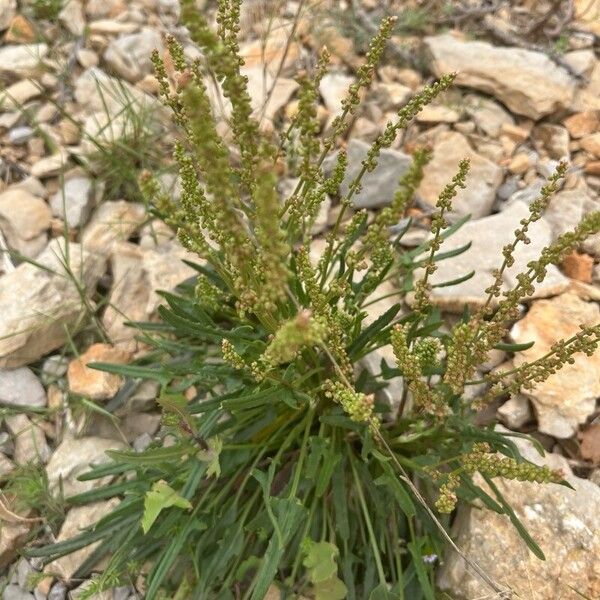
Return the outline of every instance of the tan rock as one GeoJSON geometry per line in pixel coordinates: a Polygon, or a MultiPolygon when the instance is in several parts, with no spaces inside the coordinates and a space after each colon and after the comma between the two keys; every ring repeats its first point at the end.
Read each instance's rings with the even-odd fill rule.
{"type": "Polygon", "coordinates": [[[456,84],[477,89],[493,95],[506,105],[513,112],[536,120],[557,110],[569,107],[575,91],[575,83],[565,70],[559,67],[544,54],[514,47],[502,47],[479,41],[466,41],[449,34],[425,37],[424,43],[432,58],[432,68],[437,77],[452,72],[457,72],[456,84]]]}
{"type": "Polygon", "coordinates": [[[88,397],[94,400],[106,400],[112,398],[118,391],[123,381],[121,376],[89,368],[87,363],[101,362],[117,364],[126,364],[131,359],[131,355],[123,350],[108,344],[97,343],[89,347],[87,351],[69,364],[67,373],[69,388],[72,393],[88,397]]]}
{"type": "Polygon", "coordinates": [[[580,253],[573,251],[562,260],[561,267],[564,273],[569,277],[585,283],[591,283],[594,264],[594,258],[586,254],[580,253]]]}
{"type": "MultiPolygon", "coordinates": [[[[117,498],[106,501],[72,508],[68,513],[57,538],[57,542],[65,541],[74,537],[80,533],[82,529],[89,527],[116,508],[120,502],[117,498]]],[[[93,552],[100,542],[97,542],[53,561],[45,567],[44,572],[55,574],[62,580],[69,581],[79,567],[93,552]]]]}
{"type": "Polygon", "coordinates": [[[458,121],[461,115],[456,110],[444,105],[434,105],[430,104],[423,107],[423,109],[417,114],[416,119],[418,122],[431,123],[454,123],[458,121]]]}
{"type": "Polygon", "coordinates": [[[597,161],[588,161],[585,166],[584,168],[584,172],[589,175],[600,175],[600,160],[595,160],[597,161]]]}
{"type": "MultiPolygon", "coordinates": [[[[539,422],[539,431],[560,438],[567,438],[574,434],[579,424],[584,422],[595,410],[596,398],[600,396],[600,353],[588,357],[584,354],[575,355],[573,364],[567,364],[558,372],[543,382],[537,383],[533,389],[524,392],[533,402],[539,422]]],[[[516,367],[544,356],[557,341],[570,338],[579,331],[579,325],[597,325],[600,321],[600,309],[596,303],[589,303],[582,300],[576,294],[569,292],[548,300],[541,300],[534,303],[525,317],[514,325],[511,331],[511,337],[516,343],[535,342],[532,348],[515,354],[514,361],[516,367]]]]}
{"type": "Polygon", "coordinates": [[[569,135],[567,129],[559,125],[544,123],[536,127],[533,131],[533,138],[548,154],[552,159],[568,159],[570,155],[569,148],[569,135]]]}
{"type": "Polygon", "coordinates": [[[457,172],[458,162],[463,158],[470,158],[471,166],[465,189],[461,189],[453,200],[453,212],[459,215],[471,214],[474,219],[490,214],[495,197],[496,190],[502,182],[502,169],[491,161],[475,152],[469,144],[465,136],[457,132],[451,132],[440,135],[434,147],[432,157],[417,193],[425,202],[433,206],[437,201],[439,194],[457,172]]]}
{"type": "Polygon", "coordinates": [[[581,147],[589,153],[596,158],[600,158],[600,132],[599,132],[583,137],[580,141],[581,147]]]}
{"type": "Polygon", "coordinates": [[[597,35],[600,35],[600,0],[574,0],[575,18],[579,24],[583,26],[587,30],[592,32],[597,35]]]}
{"type": "Polygon", "coordinates": [[[6,567],[17,555],[20,549],[27,540],[32,524],[30,523],[11,523],[3,520],[0,535],[0,568],[6,567]]]}
{"type": "Polygon", "coordinates": [[[530,166],[530,161],[528,153],[521,152],[514,156],[510,161],[508,165],[508,170],[512,173],[517,174],[521,174],[526,172],[530,166]]]}
{"type": "MultiPolygon", "coordinates": [[[[547,560],[541,561],[529,550],[508,517],[483,508],[463,505],[454,524],[453,536],[458,546],[479,565],[496,582],[513,590],[515,597],[531,600],[576,600],[581,597],[600,598],[600,512],[589,508],[600,504],[600,487],[594,483],[574,476],[565,458],[551,453],[542,458],[529,442],[511,437],[519,447],[521,454],[529,461],[563,471],[565,478],[575,490],[556,484],[542,484],[495,479],[496,485],[521,522],[544,552],[547,560]]],[[[455,553],[449,551],[439,573],[438,582],[442,590],[450,590],[453,598],[493,598],[489,588],[480,578],[469,573],[463,560],[455,553]]],[[[478,483],[494,497],[493,493],[479,477],[478,483]]]]}
{"type": "Polygon", "coordinates": [[[22,15],[16,15],[11,21],[9,27],[4,36],[4,41],[7,43],[18,43],[16,44],[30,43],[35,40],[36,34],[32,25],[27,18],[22,15]]]}
{"type": "Polygon", "coordinates": [[[527,140],[530,134],[530,129],[524,127],[509,123],[501,123],[500,132],[513,140],[514,142],[521,143],[527,140]]]}
{"type": "Polygon", "coordinates": [[[578,139],[594,133],[600,130],[600,111],[596,110],[587,111],[576,113],[567,118],[563,122],[569,133],[572,138],[578,139]]]}

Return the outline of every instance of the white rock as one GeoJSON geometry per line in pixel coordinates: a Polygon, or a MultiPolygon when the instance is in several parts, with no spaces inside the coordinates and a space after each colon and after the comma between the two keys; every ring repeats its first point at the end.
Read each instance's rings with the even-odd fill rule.
{"type": "MultiPolygon", "coordinates": [[[[385,148],[381,153],[378,164],[374,171],[365,175],[362,180],[362,190],[353,196],[352,201],[356,208],[374,208],[387,205],[391,202],[398,188],[399,180],[409,167],[411,163],[411,158],[402,152],[385,148]]],[[[345,177],[340,187],[340,193],[344,196],[348,194],[352,182],[358,175],[362,168],[362,163],[368,152],[370,145],[358,139],[353,139],[349,142],[347,150],[348,164],[345,177]]],[[[324,171],[329,174],[335,166],[337,154],[332,154],[324,163],[324,171]]]]}
{"type": "Polygon", "coordinates": [[[28,126],[21,126],[10,129],[8,136],[10,143],[14,145],[22,145],[26,143],[33,137],[35,133],[34,129],[28,126]]]}
{"type": "Polygon", "coordinates": [[[0,403],[11,406],[40,407],[44,407],[47,403],[47,399],[45,391],[39,380],[33,372],[27,367],[23,367],[15,369],[0,369],[0,403]]]}
{"type": "MultiPolygon", "coordinates": [[[[43,268],[27,263],[21,264],[12,272],[0,277],[0,368],[19,367],[38,359],[47,353],[62,346],[67,339],[67,330],[72,333],[76,324],[85,312],[77,287],[64,270],[65,245],[63,240],[55,239],[36,260],[43,268]]],[[[85,251],[78,244],[69,243],[70,273],[79,280],[79,284],[90,297],[93,293],[98,280],[104,272],[105,260],[102,256],[85,251]]]]}
{"type": "Polygon", "coordinates": [[[450,34],[425,37],[424,43],[432,57],[432,68],[437,77],[452,72],[458,72],[455,84],[480,90],[495,96],[513,112],[536,120],[555,111],[569,107],[575,93],[575,83],[565,70],[554,63],[545,54],[514,47],[499,47],[483,41],[465,41],[450,34]]]}
{"type": "MultiPolygon", "coordinates": [[[[600,511],[590,508],[600,506],[600,487],[592,482],[573,475],[566,460],[559,455],[551,454],[541,457],[529,442],[512,437],[524,457],[532,462],[563,471],[565,478],[575,490],[556,484],[542,484],[495,479],[495,483],[524,526],[543,550],[547,560],[541,561],[529,550],[506,515],[500,515],[488,509],[463,506],[455,520],[453,537],[462,551],[475,560],[492,579],[513,590],[516,597],[540,600],[575,599],[580,597],[573,590],[589,598],[600,598],[600,511]]],[[[438,583],[441,589],[451,591],[452,597],[477,598],[491,597],[490,590],[480,578],[469,573],[463,560],[450,550],[439,572],[438,583]]]]}
{"type": "MultiPolygon", "coordinates": [[[[513,232],[519,225],[520,220],[530,215],[527,206],[522,202],[514,202],[511,206],[501,213],[466,223],[455,233],[444,241],[440,251],[445,252],[458,248],[470,242],[472,247],[460,255],[444,260],[443,267],[437,270],[429,280],[432,285],[456,279],[475,270],[475,277],[452,286],[434,288],[431,293],[431,301],[448,312],[462,313],[465,304],[475,308],[483,305],[487,296],[484,291],[493,281],[492,271],[502,264],[502,248],[514,240],[513,232]]],[[[552,232],[548,223],[541,220],[531,226],[529,232],[531,243],[527,245],[519,244],[514,252],[515,264],[504,272],[502,291],[514,288],[516,284],[516,274],[527,271],[527,263],[539,257],[541,250],[552,241],[552,232]]],[[[555,267],[550,264],[545,282],[536,285],[536,290],[533,297],[545,297],[559,294],[568,288],[569,280],[555,267]]],[[[422,277],[419,270],[415,277],[422,277]]]]}
{"type": "Polygon", "coordinates": [[[66,497],[101,487],[112,481],[112,476],[103,477],[97,480],[79,481],[78,476],[88,471],[93,466],[104,464],[110,460],[105,451],[113,449],[117,450],[124,449],[125,445],[120,441],[96,437],[85,437],[83,438],[67,438],[60,443],[54,452],[46,467],[50,492],[57,493],[61,482],[66,497]]]}
{"type": "Polygon", "coordinates": [[[30,74],[38,67],[41,61],[48,54],[48,46],[43,42],[38,44],[6,45],[0,48],[0,74],[23,76],[30,74]]]}
{"type": "Polygon", "coordinates": [[[354,77],[349,76],[339,73],[327,73],[322,79],[320,83],[319,90],[326,107],[330,113],[330,117],[340,114],[342,111],[341,101],[346,97],[349,86],[354,82],[354,77]]]}
{"type": "Polygon", "coordinates": [[[503,174],[501,168],[491,161],[475,152],[470,146],[465,136],[457,132],[449,132],[439,136],[434,146],[432,158],[426,169],[423,179],[417,191],[418,195],[427,203],[434,206],[441,192],[457,173],[459,161],[464,158],[470,158],[470,170],[466,180],[466,188],[458,190],[456,197],[452,200],[453,214],[461,216],[469,214],[475,219],[489,215],[496,197],[496,191],[502,182],[503,174]]]}
{"type": "Polygon", "coordinates": [[[63,187],[49,200],[53,215],[64,219],[70,228],[79,228],[86,222],[95,204],[95,198],[93,182],[80,170],[76,170],[67,174],[66,173],[63,187]]]}
{"type": "MultiPolygon", "coordinates": [[[[595,410],[596,400],[600,395],[600,354],[596,353],[590,356],[581,353],[574,355],[574,364],[566,364],[556,373],[543,382],[535,384],[534,388],[523,392],[533,403],[537,415],[539,431],[561,439],[571,437],[576,431],[579,424],[583,423],[595,410]]],[[[570,338],[579,331],[579,325],[596,325],[600,323],[600,309],[597,304],[583,301],[577,294],[569,292],[551,299],[534,302],[526,316],[515,324],[511,331],[511,338],[517,343],[536,342],[532,348],[516,353],[514,359],[515,367],[538,359],[548,353],[555,342],[570,338]]]]}
{"type": "Polygon", "coordinates": [[[134,34],[120,36],[110,42],[103,56],[107,66],[119,75],[131,82],[139,81],[143,76],[152,72],[151,52],[156,49],[162,54],[163,48],[161,37],[157,31],[145,26],[141,31],[134,34]]]}
{"type": "Polygon", "coordinates": [[[85,29],[86,23],[81,2],[78,0],[68,0],[64,4],[59,14],[59,20],[68,30],[68,31],[74,35],[79,36],[83,34],[85,29]]]}
{"type": "Polygon", "coordinates": [[[8,28],[12,19],[13,19],[16,14],[17,6],[16,0],[0,0],[0,31],[4,30],[8,28]]]}

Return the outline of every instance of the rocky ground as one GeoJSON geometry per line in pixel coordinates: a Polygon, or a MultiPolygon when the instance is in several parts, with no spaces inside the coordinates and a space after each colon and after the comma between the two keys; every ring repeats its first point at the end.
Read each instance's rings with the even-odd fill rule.
{"type": "MultiPolygon", "coordinates": [[[[155,289],[170,289],[193,273],[180,259],[187,256],[168,229],[148,217],[134,182],[143,167],[162,173],[163,185],[177,195],[177,182],[168,161],[170,133],[148,55],[154,48],[164,51],[163,36],[170,32],[183,42],[190,57],[198,53],[179,24],[178,0],[0,0],[0,416],[0,476],[15,473],[38,479],[48,488],[45,499],[84,491],[96,483],[76,480],[89,465],[105,460],[105,449],[129,446],[143,450],[161,425],[152,384],[142,384],[121,401],[121,378],[86,368],[92,361],[129,362],[142,350],[126,322],[152,319],[160,300],[155,289]]],[[[382,160],[353,202],[374,211],[391,201],[399,175],[410,165],[410,152],[423,143],[433,148],[433,157],[419,191],[414,225],[404,240],[415,246],[425,238],[429,211],[462,157],[469,156],[472,166],[467,188],[456,198],[454,218],[473,216],[447,243],[446,250],[472,241],[469,251],[446,262],[436,275],[448,281],[475,269],[476,277],[455,286],[435,288],[434,299],[450,320],[465,304],[480,305],[490,273],[527,207],[562,158],[571,164],[564,184],[516,257],[515,273],[551,241],[600,205],[600,0],[485,2],[421,2],[248,0],[243,4],[241,46],[253,101],[267,131],[289,119],[297,108],[295,73],[314,64],[316,52],[325,42],[333,53],[333,66],[321,83],[321,122],[326,130],[361,61],[366,42],[383,10],[400,14],[398,33],[352,128],[352,140],[347,144],[350,176],[357,171],[369,145],[393,113],[435,75],[458,71],[457,86],[437,103],[426,108],[382,160]]],[[[534,534],[548,557],[544,564],[533,558],[505,518],[464,508],[454,524],[458,542],[497,580],[536,600],[600,597],[600,416],[600,357],[581,357],[532,391],[490,407],[480,418],[536,437],[550,454],[542,460],[524,444],[525,455],[563,469],[574,488],[507,482],[501,487],[523,522],[534,534]]],[[[510,334],[515,342],[536,341],[534,348],[509,356],[498,350],[484,367],[489,370],[538,358],[557,340],[577,332],[577,324],[600,322],[600,236],[595,236],[552,271],[527,304],[510,334]]],[[[53,535],[51,528],[38,522],[39,513],[6,485],[0,505],[0,566],[5,572],[4,600],[75,599],[87,583],[69,579],[87,555],[85,550],[56,562],[50,569],[61,578],[39,580],[37,563],[18,558],[19,549],[33,537],[53,535]]],[[[452,597],[481,598],[485,592],[452,556],[440,569],[440,584],[452,597]]],[[[111,502],[69,510],[56,538],[62,541],[110,509],[111,502]]],[[[323,234],[337,214],[334,198],[326,204],[315,226],[315,237],[323,234]]],[[[144,596],[131,585],[95,597],[130,600],[144,596]]],[[[221,114],[228,112],[215,93],[215,108],[221,114]]],[[[283,172],[281,188],[294,186],[283,172]]],[[[199,2],[199,8],[212,11],[212,2],[199,2]]],[[[375,303],[372,318],[384,308],[375,303]]]]}

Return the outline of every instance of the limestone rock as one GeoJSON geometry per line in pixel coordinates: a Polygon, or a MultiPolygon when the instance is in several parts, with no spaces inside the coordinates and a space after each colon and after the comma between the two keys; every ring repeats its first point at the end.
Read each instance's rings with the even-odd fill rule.
{"type": "Polygon", "coordinates": [[[17,414],[5,418],[7,427],[14,439],[14,461],[19,465],[23,465],[41,462],[46,464],[51,454],[50,449],[47,444],[43,430],[36,424],[23,414],[17,414]]]}
{"type": "Polygon", "coordinates": [[[500,419],[505,425],[511,429],[519,429],[533,418],[533,413],[530,401],[527,397],[521,394],[517,394],[512,396],[503,404],[498,408],[497,412],[500,419]]]}
{"type": "Polygon", "coordinates": [[[591,110],[573,114],[562,122],[567,129],[571,137],[577,139],[594,133],[600,130],[600,111],[596,110],[591,110]]]}
{"type": "Polygon", "coordinates": [[[89,347],[88,350],[69,364],[67,372],[70,393],[88,397],[94,400],[108,400],[116,394],[122,383],[122,378],[118,375],[101,371],[88,367],[87,363],[101,362],[117,364],[126,364],[131,358],[129,353],[108,344],[96,343],[89,347]]]}
{"type": "Polygon", "coordinates": [[[30,169],[30,174],[34,177],[41,179],[58,175],[63,171],[68,162],[69,157],[67,153],[63,148],[59,148],[58,152],[49,156],[43,158],[35,162],[30,169]]]}
{"type": "MultiPolygon", "coordinates": [[[[514,240],[513,232],[519,226],[519,221],[529,214],[527,206],[521,201],[515,201],[503,212],[474,221],[467,222],[455,233],[444,241],[440,252],[446,252],[460,247],[471,242],[471,247],[461,255],[444,260],[443,267],[437,270],[429,280],[432,285],[456,279],[475,270],[475,276],[468,280],[451,286],[434,288],[431,295],[433,303],[450,312],[462,313],[465,303],[473,308],[481,306],[486,298],[485,290],[493,281],[492,270],[498,268],[502,261],[502,247],[514,240]]],[[[505,271],[503,290],[512,289],[516,284],[516,274],[527,271],[527,263],[532,260],[538,258],[541,250],[552,241],[551,226],[541,219],[529,228],[531,243],[527,245],[519,244],[514,254],[515,264],[505,271]]],[[[569,280],[555,267],[550,265],[545,281],[537,286],[533,297],[546,297],[561,293],[569,286],[569,280]]],[[[421,277],[418,271],[415,277],[421,277]]]]}
{"type": "MultiPolygon", "coordinates": [[[[506,515],[501,515],[486,509],[463,506],[455,521],[453,537],[460,548],[476,561],[489,576],[500,584],[510,587],[519,597],[539,600],[576,599],[580,597],[574,590],[589,598],[600,597],[600,512],[592,509],[600,504],[600,487],[592,482],[573,476],[566,459],[554,453],[541,458],[529,442],[512,437],[525,458],[533,462],[562,470],[575,491],[556,484],[541,484],[497,479],[495,483],[522,523],[543,550],[547,561],[540,561],[527,547],[506,515]]],[[[450,550],[439,572],[438,583],[441,589],[451,591],[452,597],[477,598],[488,597],[490,590],[480,579],[468,573],[463,560],[450,550]]]]}
{"type": "Polygon", "coordinates": [[[85,223],[90,214],[95,202],[95,198],[93,182],[80,170],[75,170],[65,175],[64,185],[59,190],[50,200],[50,206],[54,215],[65,220],[70,228],[79,228],[85,223]]]}
{"type": "Polygon", "coordinates": [[[243,73],[248,79],[248,92],[250,95],[255,117],[264,116],[268,120],[272,121],[279,110],[285,106],[300,85],[293,79],[281,78],[276,79],[267,71],[266,73],[262,68],[256,67],[249,69],[243,69],[243,73]]]}
{"type": "Polygon", "coordinates": [[[0,229],[4,233],[9,246],[20,252],[27,251],[30,246],[27,242],[31,242],[40,238],[40,244],[34,244],[39,251],[45,245],[52,215],[49,207],[43,200],[20,188],[11,188],[0,194],[0,229]]]}
{"type": "Polygon", "coordinates": [[[465,96],[466,110],[480,130],[489,136],[495,138],[499,136],[503,125],[514,125],[514,120],[510,113],[497,102],[489,98],[475,94],[469,94],[465,96]]]}
{"type": "Polygon", "coordinates": [[[63,345],[67,339],[67,330],[73,330],[84,311],[77,287],[70,277],[75,276],[85,293],[91,296],[98,280],[104,272],[105,260],[102,256],[91,254],[75,243],[69,243],[70,275],[66,274],[62,261],[66,255],[63,240],[56,239],[51,242],[43,253],[35,260],[46,269],[27,263],[21,264],[13,271],[0,277],[0,368],[10,368],[22,366],[38,359],[47,353],[63,345]]]}
{"type": "Polygon", "coordinates": [[[0,403],[6,405],[17,407],[44,407],[47,403],[47,399],[45,391],[39,380],[33,372],[27,367],[8,370],[4,369],[0,369],[0,403]]]}
{"type": "Polygon", "coordinates": [[[38,44],[26,44],[6,45],[0,48],[0,74],[16,76],[25,76],[34,72],[48,52],[48,45],[43,42],[38,44]]]}
{"type": "Polygon", "coordinates": [[[65,497],[85,492],[105,485],[111,481],[112,477],[108,476],[97,480],[85,481],[78,481],[78,476],[88,471],[91,466],[103,464],[109,461],[106,451],[113,449],[120,450],[126,448],[122,442],[96,437],[72,438],[63,440],[52,455],[46,467],[50,491],[54,493],[58,492],[60,480],[62,483],[65,497]]]}
{"type": "MultiPolygon", "coordinates": [[[[411,158],[407,155],[396,150],[386,149],[381,152],[378,164],[374,171],[365,175],[362,180],[362,190],[353,196],[352,200],[355,208],[374,208],[387,205],[391,202],[398,188],[398,181],[410,166],[411,158]]],[[[371,145],[356,139],[349,141],[347,150],[348,164],[345,177],[340,187],[340,194],[345,196],[349,191],[351,183],[358,175],[362,168],[362,163],[371,145]]],[[[335,165],[336,154],[325,160],[324,167],[325,172],[331,172],[335,165]]]]}
{"type": "Polygon", "coordinates": [[[553,63],[545,54],[514,47],[499,47],[483,41],[465,41],[450,34],[425,37],[425,45],[432,58],[432,69],[437,76],[452,72],[458,72],[455,84],[480,90],[496,97],[513,112],[536,120],[557,110],[569,107],[575,91],[575,83],[565,70],[553,63]]]}
{"type": "Polygon", "coordinates": [[[600,131],[587,136],[583,137],[580,142],[582,148],[588,152],[593,156],[600,159],[600,131]]]}
{"type": "Polygon", "coordinates": [[[0,31],[5,30],[9,25],[11,21],[14,17],[16,13],[17,8],[17,4],[16,0],[0,0],[0,31]]]}
{"type": "Polygon", "coordinates": [[[146,213],[143,204],[127,202],[123,200],[103,202],[97,209],[83,231],[81,240],[82,245],[86,250],[107,256],[111,254],[114,244],[119,241],[125,241],[137,230],[145,220],[146,213]]]}
{"type": "Polygon", "coordinates": [[[268,71],[273,75],[277,75],[281,64],[282,67],[280,75],[286,76],[291,75],[302,51],[300,44],[294,41],[290,42],[291,30],[289,26],[281,26],[275,28],[270,31],[266,39],[259,39],[245,43],[240,44],[240,54],[244,61],[245,66],[249,68],[265,66],[268,71]]]}
{"type": "Polygon", "coordinates": [[[439,194],[452,179],[457,171],[459,161],[463,158],[470,158],[471,166],[466,182],[466,188],[459,190],[452,203],[454,213],[460,216],[469,214],[475,219],[489,215],[495,199],[496,191],[502,182],[502,169],[491,161],[475,152],[470,146],[465,136],[457,132],[451,132],[440,135],[434,147],[433,154],[417,193],[425,202],[433,206],[437,201],[439,194]]]}
{"type": "Polygon", "coordinates": [[[43,89],[39,83],[30,79],[22,79],[0,91],[0,107],[4,110],[17,110],[19,106],[38,96],[42,93],[43,89]]]}
{"type": "Polygon", "coordinates": [[[124,326],[126,321],[146,321],[150,319],[163,300],[156,292],[158,290],[173,291],[175,287],[197,272],[184,263],[183,258],[197,262],[198,258],[185,251],[176,241],[173,240],[154,248],[141,248],[131,243],[121,243],[116,246],[111,262],[114,283],[110,293],[110,301],[103,316],[103,323],[112,341],[116,344],[129,346],[133,346],[133,339],[137,333],[136,328],[124,326]]]}
{"type": "MultiPolygon", "coordinates": [[[[600,397],[600,355],[596,353],[589,357],[581,353],[574,356],[575,364],[567,364],[544,382],[536,384],[534,388],[524,392],[533,402],[539,422],[539,431],[560,438],[567,438],[574,434],[579,424],[584,422],[595,410],[596,398],[600,397]]],[[[570,338],[578,332],[580,324],[593,325],[600,323],[600,309],[596,303],[589,303],[582,300],[576,294],[569,292],[548,300],[541,300],[533,303],[527,315],[512,327],[511,336],[516,343],[535,342],[532,348],[515,354],[514,361],[515,367],[537,359],[549,352],[552,345],[560,340],[570,338]]]]}
{"type": "Polygon", "coordinates": [[[9,564],[14,559],[22,545],[26,542],[32,524],[24,523],[17,523],[3,522],[0,537],[0,567],[3,568],[9,564]]]}
{"type": "MultiPolygon", "coordinates": [[[[61,542],[72,538],[79,534],[81,530],[92,525],[116,508],[119,503],[118,499],[114,498],[107,501],[71,508],[62,526],[56,541],[61,542]]],[[[75,572],[92,553],[100,542],[97,542],[53,561],[44,567],[45,572],[58,575],[62,580],[69,581],[75,572]]]]}
{"type": "Polygon", "coordinates": [[[327,73],[322,79],[320,83],[319,90],[326,107],[329,111],[330,115],[334,116],[342,112],[341,102],[346,96],[348,88],[354,81],[353,77],[339,73],[327,73]]]}
{"type": "Polygon", "coordinates": [[[84,33],[86,23],[83,11],[82,3],[78,0],[71,0],[65,2],[59,14],[59,19],[61,22],[73,35],[80,36],[84,33]]]}
{"type": "Polygon", "coordinates": [[[143,76],[152,72],[151,52],[156,49],[162,54],[163,48],[161,37],[157,31],[144,26],[139,32],[117,37],[110,42],[103,57],[108,66],[116,73],[130,82],[139,81],[143,76]]]}

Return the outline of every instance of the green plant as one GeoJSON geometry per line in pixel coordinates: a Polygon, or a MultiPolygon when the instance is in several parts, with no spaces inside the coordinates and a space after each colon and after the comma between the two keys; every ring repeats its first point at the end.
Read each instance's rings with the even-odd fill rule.
{"type": "MultiPolygon", "coordinates": [[[[64,517],[64,505],[61,495],[54,495],[50,492],[46,472],[43,466],[32,463],[24,465],[20,465],[0,480],[0,496],[3,501],[9,500],[11,512],[18,516],[15,521],[37,521],[42,522],[41,518],[22,517],[21,515],[28,515],[33,511],[39,515],[43,515],[43,521],[49,525],[55,532],[64,517]]],[[[3,519],[7,516],[3,515],[3,519]]]]}
{"type": "MultiPolygon", "coordinates": [[[[330,132],[322,140],[315,136],[317,86],[327,67],[328,53],[322,53],[313,79],[301,78],[299,112],[282,141],[261,137],[242,75],[236,38],[239,0],[219,1],[217,34],[211,31],[191,0],[182,1],[182,17],[204,54],[202,61],[188,63],[175,39],[167,40],[176,75],[170,79],[158,53],[153,57],[164,100],[181,132],[175,151],[184,191],[176,204],[147,172],[140,184],[154,211],[176,229],[183,244],[202,258],[195,280],[182,283],[176,294],[165,293],[160,323],[136,323],[151,351],[132,366],[99,364],[95,367],[134,380],[151,379],[161,384],[158,403],[164,414],[162,433],[145,452],[110,451],[111,462],[94,468],[81,479],[113,478],[113,482],[67,500],[74,505],[118,496],[123,499],[113,512],[71,540],[27,551],[48,560],[100,542],[74,576],[85,576],[104,555],[111,557],[95,590],[140,572],[146,575],[145,597],[262,599],[275,580],[284,597],[434,599],[434,560],[446,550],[459,552],[446,531],[455,502],[481,501],[488,509],[508,515],[535,554],[544,556],[493,483],[493,477],[564,484],[560,474],[524,461],[510,435],[474,426],[474,411],[492,398],[543,381],[579,352],[594,352],[600,337],[600,326],[585,328],[575,337],[555,346],[546,357],[510,372],[486,375],[487,392],[472,402],[464,390],[474,383],[475,369],[496,346],[515,351],[528,347],[503,344],[508,324],[517,317],[519,304],[544,277],[547,267],[600,227],[600,213],[593,214],[542,252],[509,292],[501,292],[504,271],[512,266],[515,247],[526,242],[529,225],[539,219],[566,170],[563,164],[546,185],[504,251],[484,306],[448,330],[429,298],[431,275],[451,253],[441,251],[444,240],[466,220],[450,226],[445,219],[457,190],[466,185],[469,163],[464,159],[438,200],[429,241],[408,252],[398,244],[408,226],[390,240],[389,227],[404,219],[429,158],[427,150],[417,151],[391,205],[369,222],[363,210],[344,220],[365,174],[375,168],[381,149],[388,147],[422,107],[453,84],[449,74],[411,98],[373,144],[346,196],[317,264],[309,256],[311,224],[326,194],[336,194],[346,171],[346,155],[341,151],[331,177],[324,176],[322,161],[346,132],[393,28],[393,19],[384,19],[330,132]],[[215,76],[233,107],[230,125],[235,152],[218,135],[204,84],[206,69],[215,76]],[[284,156],[293,129],[298,152],[300,184],[283,203],[276,193],[274,167],[284,156]],[[365,308],[388,279],[398,283],[400,301],[367,326],[365,308]],[[391,343],[397,364],[382,363],[377,375],[360,368],[363,357],[391,343]],[[401,376],[404,390],[395,407],[376,401],[377,392],[401,376]],[[412,310],[402,311],[402,295],[414,290],[412,310]],[[488,485],[478,485],[477,472],[488,485]]],[[[464,560],[498,594],[507,591],[481,570],[471,556],[464,560]]]]}
{"type": "Polygon", "coordinates": [[[33,13],[36,19],[56,20],[62,8],[63,0],[34,0],[32,4],[33,13]]]}

